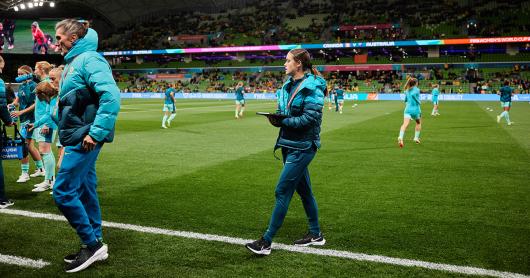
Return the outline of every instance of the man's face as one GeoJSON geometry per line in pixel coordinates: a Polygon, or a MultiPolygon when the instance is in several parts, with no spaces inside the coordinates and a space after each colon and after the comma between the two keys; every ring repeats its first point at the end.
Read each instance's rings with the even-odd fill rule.
{"type": "Polygon", "coordinates": [[[65,34],[63,28],[62,30],[61,28],[56,30],[56,35],[55,33],[56,40],[56,44],[59,48],[60,51],[63,56],[72,48],[73,44],[76,40],[77,39],[77,35],[69,35],[65,34]]]}

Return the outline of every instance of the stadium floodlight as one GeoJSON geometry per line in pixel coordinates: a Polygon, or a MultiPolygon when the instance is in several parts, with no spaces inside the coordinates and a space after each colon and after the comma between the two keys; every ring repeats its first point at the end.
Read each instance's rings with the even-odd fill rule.
{"type": "Polygon", "coordinates": [[[24,3],[21,3],[20,6],[20,7],[23,11],[26,7],[24,3]]]}
{"type": "Polygon", "coordinates": [[[29,9],[33,8],[33,3],[32,2],[28,2],[27,6],[28,4],[28,8],[31,8],[29,9]]]}
{"type": "Polygon", "coordinates": [[[51,1],[50,3],[49,1],[49,6],[53,8],[54,6],[55,8],[55,2],[51,1]]]}
{"type": "Polygon", "coordinates": [[[41,1],[39,3],[39,7],[42,7],[44,3],[41,1]]]}
{"type": "Polygon", "coordinates": [[[19,10],[19,9],[16,5],[14,8],[15,13],[16,12],[20,11],[19,10]]]}

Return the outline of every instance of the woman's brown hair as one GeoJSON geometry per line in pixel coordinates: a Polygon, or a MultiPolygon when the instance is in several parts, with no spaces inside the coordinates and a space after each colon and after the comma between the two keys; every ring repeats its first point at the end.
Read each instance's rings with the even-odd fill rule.
{"type": "Polygon", "coordinates": [[[21,66],[17,69],[21,71],[25,74],[33,73],[33,71],[31,67],[27,65],[23,65],[21,66]]]}
{"type": "Polygon", "coordinates": [[[404,89],[405,91],[413,87],[417,84],[417,79],[412,77],[409,77],[404,87],[404,89]]]}
{"type": "Polygon", "coordinates": [[[288,52],[292,54],[292,55],[295,61],[296,61],[302,64],[302,69],[303,71],[308,70],[310,70],[312,74],[320,76],[322,76],[322,74],[312,65],[311,61],[311,57],[308,51],[304,49],[293,49],[288,52]]]}
{"type": "Polygon", "coordinates": [[[36,92],[37,97],[41,100],[43,100],[49,103],[52,98],[58,95],[58,90],[51,83],[47,81],[43,81],[38,84],[35,90],[36,92]]]}

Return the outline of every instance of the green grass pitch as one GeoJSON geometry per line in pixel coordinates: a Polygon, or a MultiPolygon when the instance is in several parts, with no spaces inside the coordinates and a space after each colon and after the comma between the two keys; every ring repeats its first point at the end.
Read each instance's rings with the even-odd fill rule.
{"type": "MultiPolygon", "coordinates": [[[[355,109],[346,101],[344,114],[340,115],[325,108],[322,129],[322,147],[310,167],[313,188],[319,207],[321,225],[328,243],[323,248],[456,265],[469,266],[530,275],[530,103],[514,103],[510,115],[515,124],[508,127],[503,119],[499,125],[494,118],[501,110],[497,102],[441,102],[439,117],[430,117],[431,103],[423,103],[424,120],[421,146],[412,143],[413,125],[407,130],[404,149],[400,149],[396,142],[403,112],[403,103],[395,101],[379,102],[361,102],[355,109]]],[[[98,188],[104,220],[161,228],[250,239],[256,239],[265,231],[274,203],[274,188],[282,166],[273,156],[272,149],[278,132],[256,111],[274,111],[274,102],[248,100],[245,118],[234,120],[234,101],[202,100],[177,100],[178,115],[168,130],[161,129],[162,100],[124,100],[117,125],[115,142],[104,146],[97,165],[99,183],[98,188]]],[[[426,269],[302,254],[273,249],[271,256],[262,258],[251,255],[243,246],[143,233],[104,227],[104,239],[109,245],[109,260],[95,264],[82,273],[89,276],[181,277],[186,276],[217,277],[247,276],[256,277],[461,277],[466,275],[426,269]]],[[[78,249],[78,237],[67,223],[0,214],[0,254],[42,259],[52,264],[39,270],[0,263],[0,277],[64,277],[62,257],[78,249]]],[[[15,201],[14,209],[60,214],[49,193],[31,193],[35,179],[25,184],[15,184],[21,169],[17,161],[3,161],[7,195],[15,201]]],[[[299,197],[295,194],[285,221],[274,242],[289,244],[307,232],[307,223],[299,197]]]]}

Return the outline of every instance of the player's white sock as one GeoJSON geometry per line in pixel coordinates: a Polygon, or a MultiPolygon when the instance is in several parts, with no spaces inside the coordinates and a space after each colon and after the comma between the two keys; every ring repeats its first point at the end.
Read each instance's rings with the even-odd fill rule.
{"type": "Polygon", "coordinates": [[[170,122],[176,117],[176,113],[172,113],[169,118],[168,121],[169,122],[170,122]]]}
{"type": "Polygon", "coordinates": [[[245,107],[242,107],[239,113],[239,116],[243,116],[244,111],[245,109],[245,107]]]}
{"type": "Polygon", "coordinates": [[[511,123],[508,111],[504,111],[505,115],[505,120],[506,118],[507,123],[511,123]]]}
{"type": "Polygon", "coordinates": [[[164,114],[162,122],[162,126],[165,126],[166,124],[166,120],[167,122],[168,117],[169,116],[165,115],[164,114]]]}

